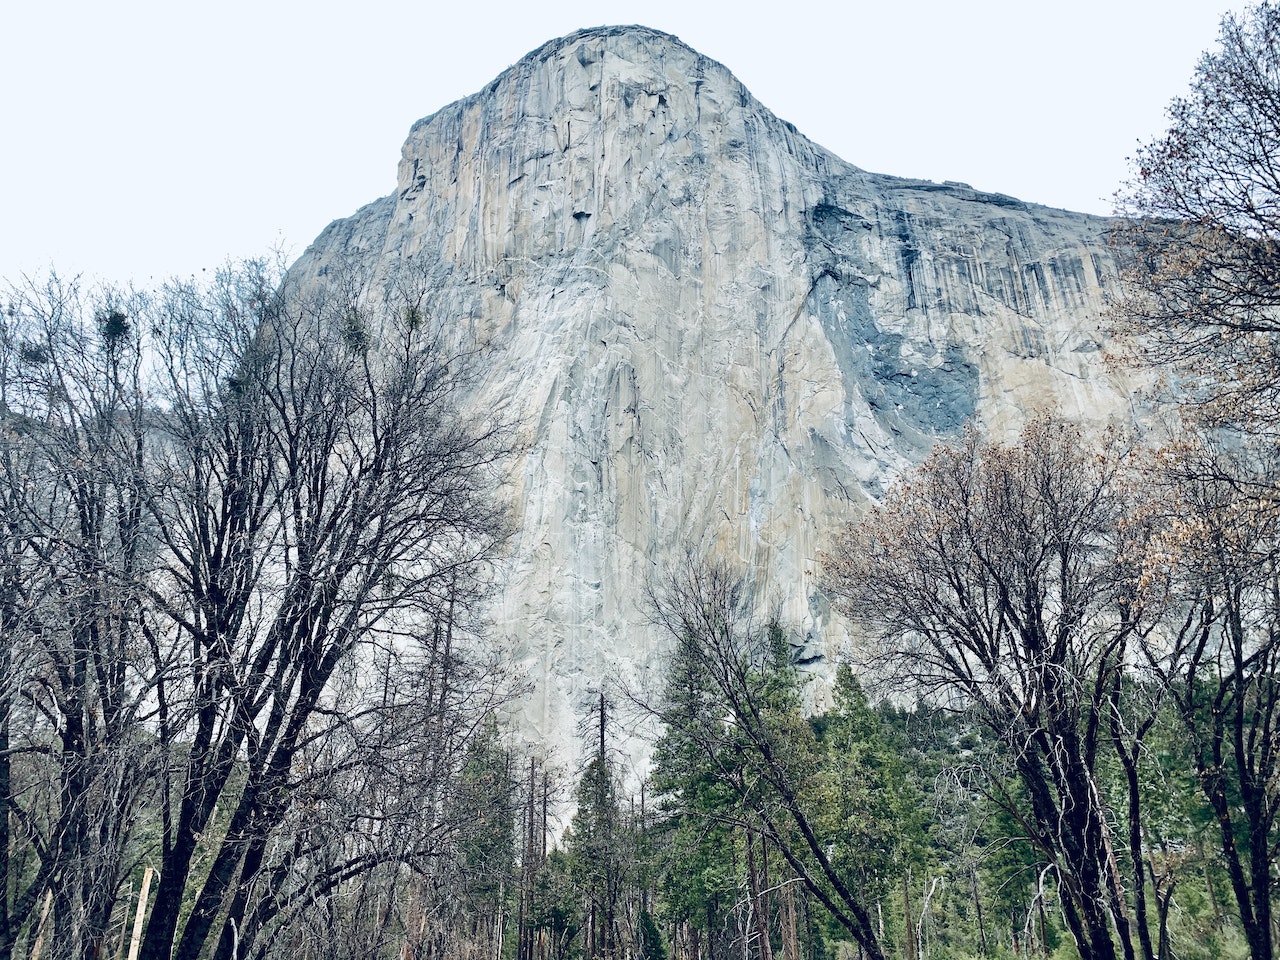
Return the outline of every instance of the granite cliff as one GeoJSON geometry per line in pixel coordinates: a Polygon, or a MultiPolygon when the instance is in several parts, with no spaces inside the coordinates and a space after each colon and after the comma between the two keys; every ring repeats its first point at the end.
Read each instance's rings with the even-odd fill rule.
{"type": "Polygon", "coordinates": [[[796,660],[817,663],[831,656],[847,633],[818,590],[818,557],[832,532],[901,470],[974,415],[996,432],[1014,428],[1029,409],[1049,405],[1093,421],[1128,416],[1129,384],[1103,365],[1098,324],[1114,265],[1102,220],[969,189],[867,173],[815,145],[756,101],[728,70],[665,34],[637,26],[588,29],[539,47],[481,91],[414,124],[402,152],[395,192],[330,225],[293,268],[303,280],[350,258],[387,277],[409,262],[423,271],[431,311],[488,344],[484,376],[473,402],[517,414],[526,446],[513,470],[518,531],[492,618],[536,688],[527,702],[530,722],[554,743],[571,737],[575,711],[598,685],[650,666],[661,644],[644,612],[644,585],[687,549],[719,551],[758,570],[760,593],[796,631],[796,660]]]}

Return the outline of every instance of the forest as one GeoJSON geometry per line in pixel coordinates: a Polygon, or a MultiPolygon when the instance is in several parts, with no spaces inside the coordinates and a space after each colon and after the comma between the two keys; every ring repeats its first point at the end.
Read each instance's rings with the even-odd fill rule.
{"type": "Polygon", "coordinates": [[[374,282],[353,265],[303,285],[267,262],[231,264],[206,283],[174,280],[149,290],[86,287],[56,274],[9,284],[0,321],[0,832],[0,960],[344,960],[939,960],[943,958],[1270,959],[1277,953],[1280,756],[1280,9],[1265,3],[1223,20],[1218,46],[1203,57],[1163,136],[1137,150],[1113,239],[1128,265],[1106,324],[1114,360],[1144,374],[1143,425],[1089,431],[1049,410],[1032,413],[1017,437],[990,437],[976,423],[938,447],[847,529],[831,531],[822,587],[859,639],[824,682],[792,660],[791,625],[763,614],[752,571],[696,555],[648,588],[648,606],[671,651],[657,694],[602,687],[581,723],[581,756],[570,761],[520,751],[505,718],[523,686],[488,640],[483,616],[512,529],[502,492],[517,425],[464,407],[484,351],[429,316],[426,272],[409,265],[374,282]],[[652,731],[646,770],[628,761],[638,730],[652,731]]]}

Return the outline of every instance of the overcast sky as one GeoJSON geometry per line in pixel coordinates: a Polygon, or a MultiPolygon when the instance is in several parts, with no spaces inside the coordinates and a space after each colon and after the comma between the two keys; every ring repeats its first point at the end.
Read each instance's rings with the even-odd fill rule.
{"type": "Polygon", "coordinates": [[[876,172],[969,183],[978,188],[1083,211],[1107,213],[1137,141],[1160,133],[1168,100],[1185,91],[1199,54],[1213,45],[1222,12],[1244,6],[1239,0],[797,0],[708,4],[693,0],[559,2],[348,0],[222,0],[215,4],[105,0],[10,0],[0,17],[0,277],[57,269],[137,282],[214,267],[229,257],[261,255],[278,245],[296,257],[325,224],[394,189],[400,147],[412,121],[480,88],[518,58],[547,40],[587,25],[638,22],[673,34],[730,68],[766,106],[848,161],[876,172]]]}

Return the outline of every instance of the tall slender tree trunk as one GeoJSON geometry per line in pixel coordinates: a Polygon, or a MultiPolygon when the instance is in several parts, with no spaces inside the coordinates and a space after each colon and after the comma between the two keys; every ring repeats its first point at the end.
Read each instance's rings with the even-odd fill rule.
{"type": "Polygon", "coordinates": [[[784,923],[783,944],[784,960],[800,960],[797,917],[794,894],[794,884],[790,881],[784,886],[783,897],[784,923]]]}
{"type": "Polygon", "coordinates": [[[746,839],[746,854],[748,871],[749,893],[759,946],[758,951],[760,960],[772,960],[772,953],[765,896],[763,892],[755,854],[755,841],[749,832],[746,839]]]}
{"type": "Polygon", "coordinates": [[[978,882],[977,866],[970,864],[970,876],[981,950],[982,956],[987,956],[989,952],[978,882]]]}
{"type": "Polygon", "coordinates": [[[902,888],[904,912],[904,960],[916,960],[917,954],[917,947],[914,934],[913,913],[910,895],[910,870],[907,866],[902,873],[902,888]]]}

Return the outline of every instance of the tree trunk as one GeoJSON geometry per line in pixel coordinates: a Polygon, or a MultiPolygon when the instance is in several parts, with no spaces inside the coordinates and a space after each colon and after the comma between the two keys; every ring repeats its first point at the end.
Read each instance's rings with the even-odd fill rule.
{"type": "Polygon", "coordinates": [[[978,878],[976,866],[970,865],[970,876],[979,935],[980,947],[982,956],[987,956],[989,951],[983,916],[981,898],[979,893],[978,878]]]}
{"type": "Polygon", "coordinates": [[[902,877],[902,889],[904,909],[904,960],[916,960],[917,952],[913,921],[913,913],[910,896],[909,882],[910,878],[910,867],[904,869],[902,877]]]}
{"type": "Polygon", "coordinates": [[[758,950],[760,960],[772,960],[772,952],[767,911],[765,900],[766,895],[762,890],[755,852],[755,844],[752,833],[748,833],[746,839],[746,855],[748,871],[749,895],[755,922],[756,932],[759,943],[758,950]]]}

